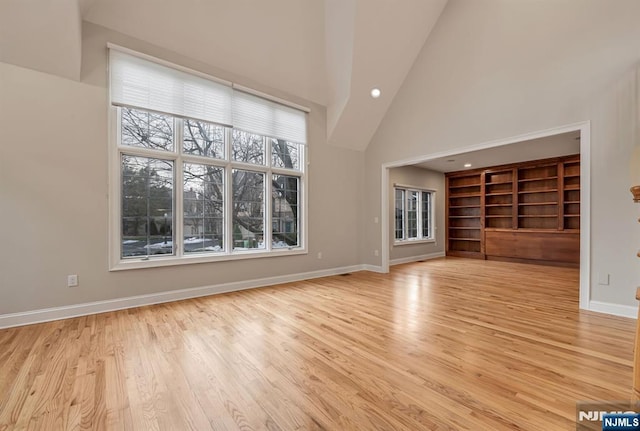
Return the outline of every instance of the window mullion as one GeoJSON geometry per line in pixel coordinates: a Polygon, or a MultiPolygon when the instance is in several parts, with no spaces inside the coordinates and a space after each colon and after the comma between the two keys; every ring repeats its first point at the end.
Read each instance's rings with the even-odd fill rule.
{"type": "Polygon", "coordinates": [[[183,195],[184,185],[184,164],[182,159],[183,139],[184,121],[180,118],[176,118],[174,122],[174,144],[176,148],[176,152],[177,156],[174,169],[175,184],[174,187],[175,192],[174,215],[174,248],[177,257],[182,257],[184,254],[184,207],[183,195]]]}
{"type": "Polygon", "coordinates": [[[408,190],[405,189],[403,199],[403,239],[408,239],[408,198],[409,194],[408,190]]]}
{"type": "Polygon", "coordinates": [[[270,251],[272,250],[272,228],[273,230],[272,221],[272,186],[271,157],[271,139],[263,138],[265,142],[264,149],[265,147],[265,161],[268,168],[266,173],[265,171],[264,200],[264,215],[263,219],[264,227],[264,236],[265,250],[270,251]]]}
{"type": "Polygon", "coordinates": [[[112,218],[115,214],[115,220],[111,220],[113,228],[112,237],[112,246],[115,250],[117,243],[117,254],[111,249],[112,264],[121,260],[124,254],[123,239],[123,207],[122,203],[123,193],[123,177],[121,143],[121,133],[122,129],[121,112],[121,108],[112,106],[110,110],[110,114],[115,117],[115,135],[111,137],[115,142],[115,146],[111,146],[109,155],[114,154],[111,159],[113,165],[111,168],[110,175],[117,173],[117,177],[111,178],[111,190],[113,197],[110,204],[112,212],[112,218]]]}
{"type": "Polygon", "coordinates": [[[224,248],[225,254],[231,254],[233,251],[233,181],[231,159],[231,138],[232,128],[225,128],[225,155],[226,159],[225,172],[223,201],[224,227],[224,248]]]}
{"type": "Polygon", "coordinates": [[[402,239],[405,240],[407,239],[407,219],[408,215],[407,206],[407,190],[403,188],[402,199],[402,239]]]}
{"type": "Polygon", "coordinates": [[[267,166],[263,165],[249,163],[236,161],[230,161],[234,168],[250,171],[264,173],[269,171],[269,168],[267,166]]]}
{"type": "Polygon", "coordinates": [[[272,174],[280,175],[293,176],[301,177],[303,175],[302,171],[285,168],[281,168],[271,167],[270,170],[272,174]]]}
{"type": "Polygon", "coordinates": [[[185,154],[181,154],[181,158],[183,162],[204,165],[216,166],[225,167],[227,163],[226,160],[214,159],[202,156],[197,156],[185,154]]]}
{"type": "Polygon", "coordinates": [[[428,204],[427,203],[426,213],[428,218],[427,223],[428,237],[431,237],[433,229],[432,228],[433,218],[431,214],[431,203],[433,195],[431,192],[427,194],[428,204]]]}
{"type": "Polygon", "coordinates": [[[264,137],[263,136],[263,140],[264,144],[263,147],[265,150],[265,164],[269,169],[269,171],[272,167],[272,139],[264,137]]]}
{"type": "Polygon", "coordinates": [[[120,154],[124,154],[132,156],[136,156],[150,158],[166,160],[176,160],[178,156],[176,152],[171,151],[157,150],[120,145],[117,150],[120,154]]]}
{"type": "Polygon", "coordinates": [[[421,210],[420,201],[420,197],[421,193],[417,192],[416,207],[416,239],[421,239],[420,226],[420,214],[421,210]]]}

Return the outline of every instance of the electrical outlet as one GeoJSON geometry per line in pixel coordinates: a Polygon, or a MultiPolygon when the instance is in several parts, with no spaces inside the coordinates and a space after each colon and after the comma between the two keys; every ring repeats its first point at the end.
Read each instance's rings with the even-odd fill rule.
{"type": "Polygon", "coordinates": [[[606,273],[598,273],[598,284],[601,285],[609,285],[610,283],[610,274],[606,273]]]}
{"type": "Polygon", "coordinates": [[[322,252],[318,252],[317,255],[317,259],[322,259],[323,257],[323,256],[322,252]]]}
{"type": "Polygon", "coordinates": [[[374,217],[374,223],[377,224],[379,223],[379,219],[378,217],[374,217]]]}
{"type": "Polygon", "coordinates": [[[78,275],[72,274],[74,275],[68,275],[67,278],[67,286],[70,287],[77,287],[79,283],[78,279],[78,275]]]}

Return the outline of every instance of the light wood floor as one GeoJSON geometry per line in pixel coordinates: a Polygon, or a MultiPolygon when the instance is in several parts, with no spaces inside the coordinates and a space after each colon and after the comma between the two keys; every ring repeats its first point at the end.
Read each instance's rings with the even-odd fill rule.
{"type": "Polygon", "coordinates": [[[575,401],[628,399],[630,394],[634,320],[577,311],[578,271],[573,269],[449,258],[393,267],[389,276],[365,272],[79,318],[0,331],[0,430],[110,429],[115,430],[513,430],[575,430],[575,401]]]}

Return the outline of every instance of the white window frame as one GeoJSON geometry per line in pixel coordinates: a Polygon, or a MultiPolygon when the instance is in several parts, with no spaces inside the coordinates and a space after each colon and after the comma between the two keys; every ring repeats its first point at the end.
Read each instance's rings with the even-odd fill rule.
{"type": "MultiPolygon", "coordinates": [[[[112,271],[248,259],[308,254],[308,187],[306,173],[308,165],[308,151],[305,144],[300,145],[299,170],[285,169],[272,166],[271,137],[265,137],[265,159],[263,165],[235,161],[231,160],[232,128],[227,127],[225,137],[225,160],[201,156],[182,154],[183,138],[183,119],[174,115],[174,151],[167,151],[121,145],[121,107],[111,105],[109,100],[109,128],[108,132],[109,160],[109,270],[112,271]],[[122,258],[122,229],[121,206],[122,187],[121,180],[121,158],[123,154],[135,156],[172,160],[174,164],[173,219],[174,254],[122,258]],[[224,251],[211,253],[184,253],[183,216],[183,175],[184,163],[206,164],[225,168],[224,219],[224,251]],[[233,220],[231,203],[232,193],[232,169],[239,169],[263,173],[265,177],[264,186],[264,237],[265,249],[233,250],[233,220]],[[298,206],[298,229],[299,245],[294,247],[272,248],[272,216],[271,212],[272,178],[273,174],[299,177],[298,206]]],[[[264,93],[253,92],[261,97],[267,97],[264,93]]],[[[270,98],[275,102],[282,103],[282,99],[270,98]]]]}
{"type": "Polygon", "coordinates": [[[435,215],[436,190],[430,189],[420,188],[412,186],[394,185],[393,190],[393,226],[394,240],[393,245],[398,246],[411,244],[428,243],[436,243],[435,232],[436,228],[435,215]],[[418,192],[417,213],[417,226],[418,236],[415,238],[406,238],[407,230],[407,225],[408,199],[411,192],[418,192]],[[402,212],[402,219],[403,239],[395,239],[396,207],[395,198],[396,194],[399,190],[404,192],[404,196],[402,212]],[[422,237],[423,227],[422,204],[422,193],[428,193],[430,196],[429,221],[428,219],[430,236],[426,237],[422,237]]]}

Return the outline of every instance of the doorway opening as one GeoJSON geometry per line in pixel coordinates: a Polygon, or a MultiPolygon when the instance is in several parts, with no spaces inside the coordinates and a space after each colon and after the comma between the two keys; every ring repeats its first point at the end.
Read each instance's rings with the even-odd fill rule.
{"type": "MultiPolygon", "coordinates": [[[[468,147],[383,164],[381,173],[382,231],[382,272],[388,272],[394,250],[391,235],[394,202],[390,197],[390,192],[393,188],[391,178],[397,168],[416,167],[440,173],[473,169],[565,156],[580,153],[579,174],[579,215],[573,222],[579,224],[579,268],[580,274],[579,303],[580,309],[589,309],[590,293],[590,216],[590,124],[588,121],[556,128],[479,144],[468,147]]],[[[436,226],[441,243],[441,249],[444,250],[444,224],[441,220],[436,226]]],[[[445,205],[443,188],[440,193],[438,213],[443,214],[445,205]]]]}

